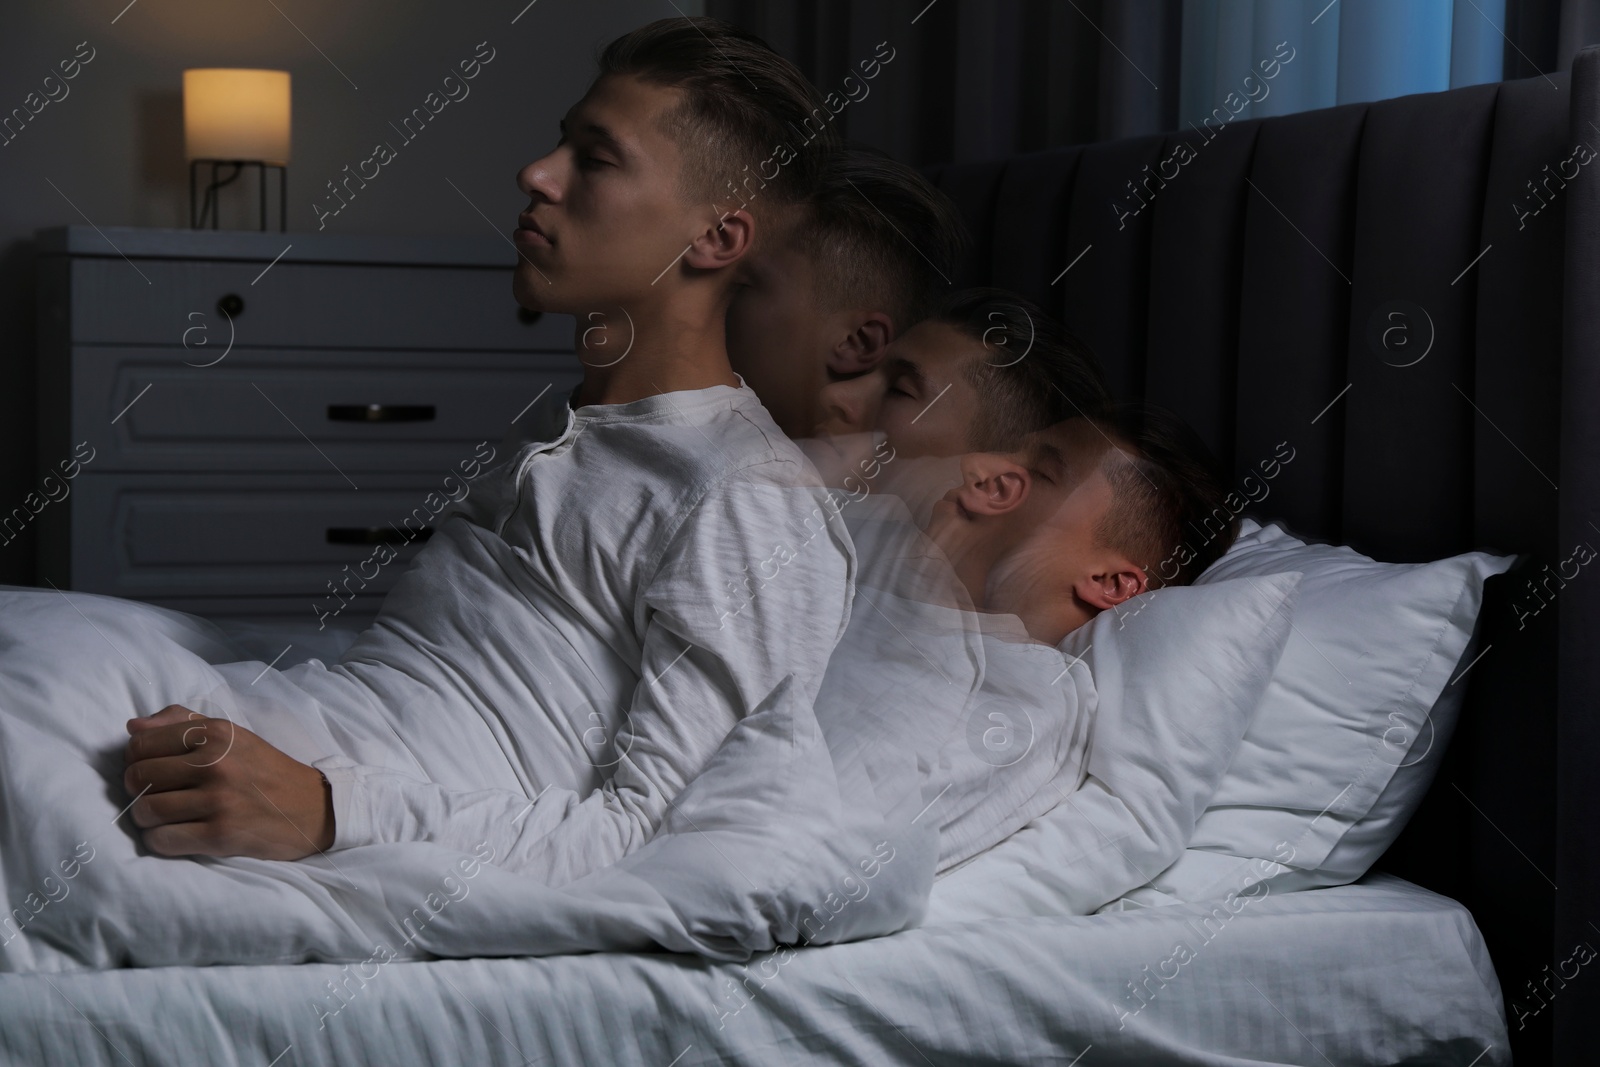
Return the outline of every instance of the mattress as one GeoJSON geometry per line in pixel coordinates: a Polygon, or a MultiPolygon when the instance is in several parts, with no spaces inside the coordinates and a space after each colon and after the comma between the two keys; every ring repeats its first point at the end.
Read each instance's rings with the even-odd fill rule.
{"type": "Polygon", "coordinates": [[[708,1064],[1321,1064],[1509,1064],[1500,991],[1480,934],[1463,906],[1391,876],[1376,873],[1353,885],[1266,897],[1226,920],[1206,920],[1204,907],[1185,905],[1092,915],[945,921],[876,940],[779,952],[742,966],[668,954],[602,954],[337,965],[131,969],[57,974],[0,975],[0,1063],[283,1065],[448,1063],[640,1065],[674,1067],[708,1064]],[[1179,942],[1193,950],[1175,963],[1179,942]]]}

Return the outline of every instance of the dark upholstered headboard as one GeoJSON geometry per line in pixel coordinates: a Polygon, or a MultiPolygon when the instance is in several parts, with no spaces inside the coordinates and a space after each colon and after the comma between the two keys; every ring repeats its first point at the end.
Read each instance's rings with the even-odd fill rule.
{"type": "Polygon", "coordinates": [[[1038,301],[1096,349],[1120,398],[1152,400],[1182,413],[1242,476],[1286,440],[1296,451],[1253,516],[1393,562],[1434,559],[1477,548],[1527,556],[1514,573],[1490,582],[1478,638],[1487,653],[1471,667],[1463,719],[1425,805],[1380,866],[1466,903],[1492,947],[1520,1062],[1578,1062],[1587,1021],[1600,1015],[1600,979],[1542,986],[1579,941],[1599,942],[1600,857],[1600,746],[1599,561],[1560,586],[1547,575],[1570,570],[1575,545],[1600,546],[1600,160],[1573,148],[1600,149],[1600,49],[1580,53],[1571,74],[1524,80],[931,169],[927,173],[959,204],[975,236],[975,252],[955,283],[1003,285],[1038,301]],[[1527,585],[1542,578],[1552,592],[1541,610],[1527,585]]]}

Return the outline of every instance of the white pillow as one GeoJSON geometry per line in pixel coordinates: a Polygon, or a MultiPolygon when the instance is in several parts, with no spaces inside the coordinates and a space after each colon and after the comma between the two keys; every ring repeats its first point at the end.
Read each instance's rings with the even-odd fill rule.
{"type": "Polygon", "coordinates": [[[1132,599],[1118,612],[1104,612],[1062,641],[1061,650],[1082,660],[1068,669],[1090,671],[1100,698],[1090,740],[1087,781],[1007,840],[935,880],[925,924],[970,922],[986,918],[1089,913],[1153,877],[1180,855],[1202,810],[1220,782],[1288,642],[1298,575],[1280,574],[1273,577],[1158,590],[1132,599]]]}
{"type": "Polygon", "coordinates": [[[1341,884],[1360,878],[1395,839],[1425,794],[1454,726],[1467,683],[1451,684],[1471,662],[1468,654],[1486,578],[1507,569],[1515,559],[1474,552],[1424,564],[1381,564],[1347,547],[1307,544],[1275,524],[1263,527],[1246,518],[1234,546],[1198,578],[1197,587],[1299,571],[1303,575],[1294,613],[1292,635],[1243,742],[1182,857],[1129,903],[1153,903],[1216,898],[1268,877],[1279,889],[1341,884]]]}

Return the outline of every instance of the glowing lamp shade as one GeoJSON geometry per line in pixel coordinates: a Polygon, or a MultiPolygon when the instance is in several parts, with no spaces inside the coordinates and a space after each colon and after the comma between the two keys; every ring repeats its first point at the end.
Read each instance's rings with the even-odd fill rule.
{"type": "Polygon", "coordinates": [[[213,68],[184,70],[184,122],[187,161],[205,160],[256,161],[285,167],[290,157],[291,105],[290,74],[285,71],[213,68]]]}

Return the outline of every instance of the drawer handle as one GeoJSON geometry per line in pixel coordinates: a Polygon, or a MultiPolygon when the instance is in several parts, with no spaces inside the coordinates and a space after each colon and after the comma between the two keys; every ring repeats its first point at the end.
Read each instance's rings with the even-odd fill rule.
{"type": "Polygon", "coordinates": [[[238,294],[229,293],[220,298],[217,305],[219,311],[230,320],[239,316],[244,309],[244,302],[238,294]]]}
{"type": "Polygon", "coordinates": [[[413,532],[409,538],[402,531],[392,527],[330,527],[326,529],[326,539],[329,544],[368,545],[398,543],[405,543],[411,540],[427,540],[432,536],[433,528],[424,526],[413,532]]]}
{"type": "Polygon", "coordinates": [[[327,416],[330,421],[376,422],[406,422],[429,421],[435,419],[435,405],[396,405],[369,404],[365,405],[328,405],[327,416]]]}

